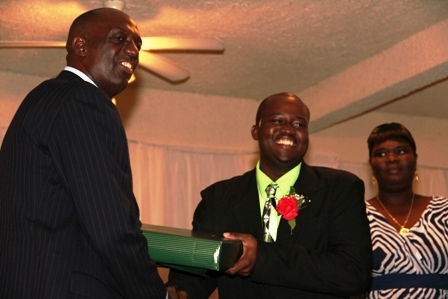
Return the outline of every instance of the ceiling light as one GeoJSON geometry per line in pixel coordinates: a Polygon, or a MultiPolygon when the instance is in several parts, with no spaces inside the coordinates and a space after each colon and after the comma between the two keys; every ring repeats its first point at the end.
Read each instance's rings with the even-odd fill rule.
{"type": "Polygon", "coordinates": [[[124,10],[123,9],[125,6],[125,1],[123,0],[105,0],[103,1],[104,7],[112,8],[120,10],[124,10]]]}

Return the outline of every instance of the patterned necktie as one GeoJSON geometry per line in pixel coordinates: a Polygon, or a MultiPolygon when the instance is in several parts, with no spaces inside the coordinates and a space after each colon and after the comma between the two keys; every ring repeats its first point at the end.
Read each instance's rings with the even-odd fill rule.
{"type": "Polygon", "coordinates": [[[264,206],[263,213],[263,239],[264,241],[269,243],[273,242],[273,238],[269,232],[269,225],[270,219],[271,207],[272,205],[275,209],[275,198],[276,190],[279,186],[275,183],[272,183],[267,186],[266,191],[268,199],[265,204],[264,206]]]}

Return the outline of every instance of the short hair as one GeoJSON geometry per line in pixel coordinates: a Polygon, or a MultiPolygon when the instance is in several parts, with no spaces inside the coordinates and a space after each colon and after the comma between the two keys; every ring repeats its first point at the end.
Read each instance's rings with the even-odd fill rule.
{"type": "Polygon", "coordinates": [[[412,149],[416,156],[416,145],[414,140],[411,134],[408,129],[399,123],[392,122],[390,123],[385,123],[374,128],[367,140],[368,147],[369,153],[369,158],[372,158],[372,153],[373,147],[385,141],[392,140],[407,142],[412,149]]]}
{"type": "MultiPolygon", "coordinates": [[[[294,98],[299,100],[300,101],[302,100],[296,95],[290,92],[282,92],[280,93],[274,94],[269,96],[262,101],[259,106],[256,114],[255,121],[255,125],[258,125],[260,121],[261,117],[267,102],[270,98],[277,97],[282,96],[280,97],[289,98],[294,98]]],[[[308,110],[308,115],[309,113],[308,106],[304,105],[307,110],[308,110]]]]}

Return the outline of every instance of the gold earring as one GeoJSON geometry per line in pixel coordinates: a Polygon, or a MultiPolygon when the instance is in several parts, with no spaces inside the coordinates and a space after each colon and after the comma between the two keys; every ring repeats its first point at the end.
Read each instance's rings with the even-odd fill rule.
{"type": "Polygon", "coordinates": [[[377,185],[377,181],[375,177],[373,175],[372,178],[372,183],[373,185],[377,185]]]}
{"type": "Polygon", "coordinates": [[[417,171],[415,171],[414,178],[417,182],[419,180],[419,176],[417,171]]]}

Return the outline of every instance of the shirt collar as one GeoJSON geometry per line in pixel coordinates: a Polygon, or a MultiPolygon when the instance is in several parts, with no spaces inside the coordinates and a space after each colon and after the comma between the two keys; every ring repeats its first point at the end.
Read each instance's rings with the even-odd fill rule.
{"type": "MultiPolygon", "coordinates": [[[[279,186],[276,192],[276,199],[279,199],[290,192],[290,188],[294,185],[297,180],[299,176],[302,162],[298,164],[298,165],[289,171],[279,178],[276,182],[279,186]]],[[[257,162],[256,169],[256,178],[260,199],[267,200],[267,195],[265,190],[268,185],[273,182],[260,168],[260,161],[257,162]]]]}
{"type": "Polygon", "coordinates": [[[65,70],[73,73],[77,75],[85,81],[86,81],[92,84],[97,87],[98,87],[86,74],[82,72],[75,68],[68,66],[67,66],[63,69],[65,70]]]}

